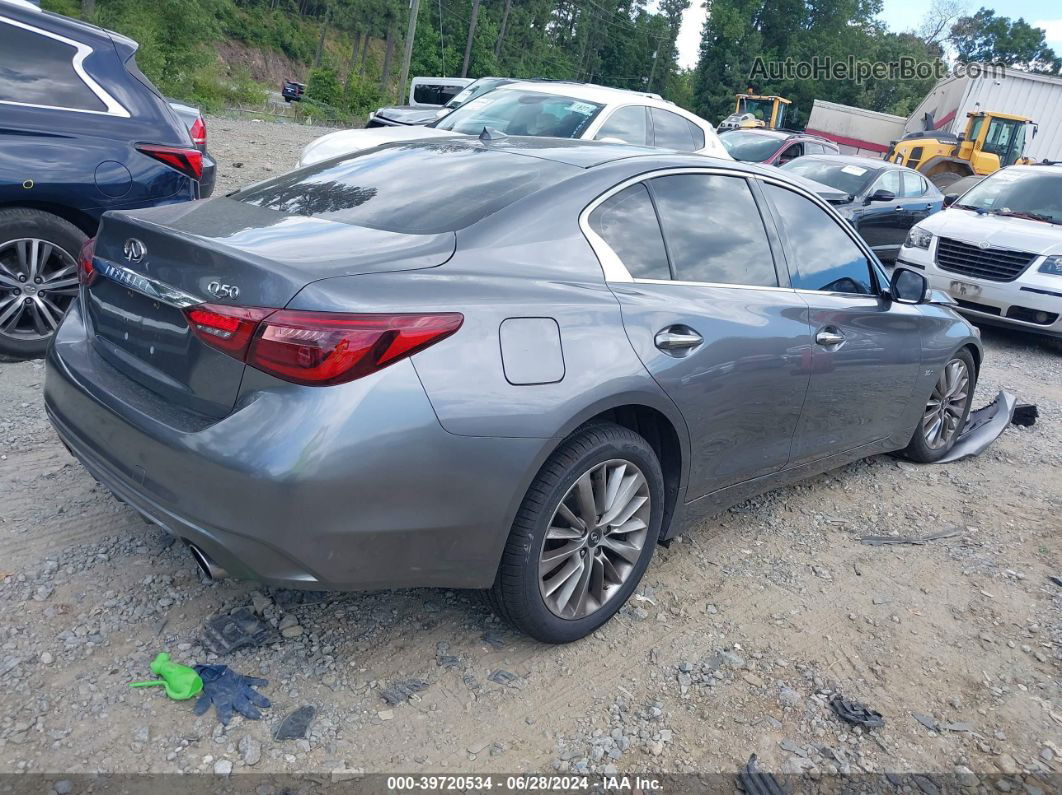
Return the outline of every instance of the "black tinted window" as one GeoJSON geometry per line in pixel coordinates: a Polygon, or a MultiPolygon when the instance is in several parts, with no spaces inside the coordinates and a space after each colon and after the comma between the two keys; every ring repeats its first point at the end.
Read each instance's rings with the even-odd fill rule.
{"type": "Polygon", "coordinates": [[[413,91],[415,103],[423,104],[444,105],[461,92],[462,87],[455,85],[425,84],[418,84],[413,91]]]}
{"type": "Polygon", "coordinates": [[[646,187],[642,184],[636,184],[614,195],[605,201],[592,212],[589,219],[590,226],[612,249],[634,278],[663,279],[671,278],[666,254],[655,212],[646,187]]]}
{"type": "Polygon", "coordinates": [[[0,101],[10,101],[29,104],[84,110],[105,111],[107,107],[74,72],[72,61],[77,52],[75,47],[47,37],[0,21],[0,101]]]}
{"type": "Polygon", "coordinates": [[[647,131],[646,108],[642,106],[628,106],[617,110],[606,120],[595,137],[596,141],[606,138],[615,138],[630,144],[641,145],[647,145],[647,131]]]}
{"type": "Polygon", "coordinates": [[[696,148],[688,125],[685,119],[673,113],[656,108],[650,108],[653,121],[655,136],[655,146],[657,147],[682,151],[692,151],[696,148]]]}
{"type": "Polygon", "coordinates": [[[238,192],[234,199],[285,213],[317,217],[389,231],[416,234],[430,234],[461,229],[538,190],[580,170],[558,162],[500,152],[458,141],[390,145],[301,169],[238,192]]]}
{"type": "Polygon", "coordinates": [[[772,256],[764,226],[748,184],[743,178],[712,175],[689,174],[661,177],[651,181],[676,280],[766,286],[778,285],[772,256]]]}
{"type": "Polygon", "coordinates": [[[872,294],[872,286],[869,261],[855,243],[827,213],[813,202],[789,190],[768,184],[765,189],[772,202],[789,244],[786,254],[793,286],[800,289],[862,294],[872,294]]]}
{"type": "Polygon", "coordinates": [[[705,138],[704,131],[697,125],[691,121],[686,120],[694,141],[694,146],[696,150],[703,149],[705,146],[705,138]]]}

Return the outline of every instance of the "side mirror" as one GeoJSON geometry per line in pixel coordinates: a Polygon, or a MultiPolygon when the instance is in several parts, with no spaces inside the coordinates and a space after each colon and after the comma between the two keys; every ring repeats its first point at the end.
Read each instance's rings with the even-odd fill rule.
{"type": "Polygon", "coordinates": [[[943,200],[943,207],[948,207],[954,203],[958,199],[958,195],[954,194],[945,194],[943,200]]]}
{"type": "Polygon", "coordinates": [[[899,267],[895,267],[890,279],[889,294],[892,300],[900,303],[915,304],[925,303],[929,292],[929,284],[925,276],[913,270],[899,267]]]}
{"type": "Polygon", "coordinates": [[[895,201],[896,197],[893,192],[885,189],[878,189],[868,196],[865,201],[865,205],[874,202],[890,202],[895,201]]]}

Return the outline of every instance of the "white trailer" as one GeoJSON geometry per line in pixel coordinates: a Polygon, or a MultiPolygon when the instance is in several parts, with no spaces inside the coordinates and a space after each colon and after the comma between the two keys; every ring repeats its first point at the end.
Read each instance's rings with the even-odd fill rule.
{"type": "Polygon", "coordinates": [[[935,129],[959,135],[965,131],[968,112],[991,111],[1029,117],[1037,124],[1036,136],[1026,142],[1025,155],[1033,159],[1062,161],[1062,78],[1001,67],[998,75],[951,77],[939,81],[906,121],[903,133],[923,131],[925,113],[932,113],[935,129]]]}
{"type": "Polygon", "coordinates": [[[826,138],[838,144],[842,153],[880,158],[888,151],[891,142],[902,137],[907,118],[821,100],[815,100],[806,127],[806,132],[826,138]]]}

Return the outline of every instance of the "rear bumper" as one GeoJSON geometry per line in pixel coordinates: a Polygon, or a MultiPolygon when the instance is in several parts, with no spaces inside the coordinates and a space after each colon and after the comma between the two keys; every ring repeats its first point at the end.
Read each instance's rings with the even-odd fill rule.
{"type": "Polygon", "coordinates": [[[45,399],[48,415],[63,441],[94,477],[147,517],[176,536],[199,547],[232,576],[281,586],[345,590],[420,586],[487,588],[492,582],[511,522],[545,445],[545,440],[453,436],[440,426],[409,361],[400,362],[372,376],[342,386],[319,389],[283,384],[254,371],[232,415],[211,424],[182,425],[94,353],[76,303],[61,327],[48,354],[45,399]]]}

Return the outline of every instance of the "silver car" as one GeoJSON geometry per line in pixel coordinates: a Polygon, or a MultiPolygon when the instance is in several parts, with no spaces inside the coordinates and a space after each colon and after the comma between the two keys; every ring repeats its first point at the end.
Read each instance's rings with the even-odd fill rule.
{"type": "Polygon", "coordinates": [[[186,543],[204,571],[294,588],[354,589],[429,586],[487,589],[499,613],[533,637],[550,642],[574,641],[604,623],[632,595],[656,547],[699,518],[762,492],[873,454],[901,450],[919,462],[943,457],[966,419],[982,353],[976,330],[929,294],[921,274],[898,267],[890,283],[870,250],[825,202],[773,168],[612,144],[491,136],[393,144],[317,164],[206,202],[105,215],[98,238],[81,253],[82,288],[48,355],[46,405],[57,432],[90,472],[136,509],[186,543]]]}

